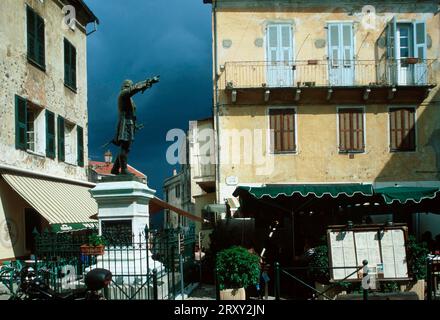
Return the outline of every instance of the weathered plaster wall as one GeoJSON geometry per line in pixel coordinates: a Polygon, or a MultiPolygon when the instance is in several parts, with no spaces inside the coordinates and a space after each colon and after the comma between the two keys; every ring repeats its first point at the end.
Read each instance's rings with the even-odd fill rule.
{"type": "MultiPolygon", "coordinates": [[[[437,180],[436,175],[436,155],[432,147],[428,143],[435,123],[434,119],[440,120],[436,107],[419,106],[416,113],[417,121],[417,152],[389,153],[389,135],[388,128],[389,118],[387,105],[370,105],[365,108],[365,126],[366,152],[361,154],[355,154],[352,160],[347,154],[340,154],[338,150],[338,134],[337,105],[321,105],[317,106],[301,105],[295,107],[297,112],[297,154],[271,155],[268,149],[269,126],[268,107],[264,106],[248,106],[232,107],[227,109],[228,113],[220,117],[220,125],[223,131],[236,129],[240,130],[249,129],[253,135],[254,130],[262,129],[262,139],[256,139],[254,135],[246,144],[243,139],[246,134],[242,131],[242,140],[241,144],[229,142],[232,148],[228,151],[223,142],[221,150],[221,159],[226,160],[229,156],[230,162],[234,162],[234,155],[240,154],[240,163],[221,164],[222,177],[235,176],[240,177],[240,182],[277,183],[308,182],[334,182],[393,181],[397,179],[401,181],[437,180]],[[254,153],[261,142],[262,147],[260,155],[254,153]],[[393,161],[393,166],[384,170],[389,161],[393,161]],[[258,174],[266,165],[268,169],[258,174]],[[269,164],[273,158],[273,170],[269,164]],[[252,163],[246,164],[247,159],[251,159],[252,163]]],[[[234,141],[240,137],[236,134],[232,134],[234,141]]]]}
{"type": "Polygon", "coordinates": [[[87,94],[86,35],[78,28],[74,31],[63,28],[63,14],[60,7],[52,0],[43,2],[36,0],[1,0],[0,5],[0,152],[0,163],[16,167],[73,179],[86,180],[86,169],[64,163],[15,149],[15,94],[25,98],[84,128],[85,167],[87,167],[88,154],[87,149],[88,124],[87,111],[87,94]],[[45,21],[45,38],[46,68],[45,72],[27,62],[26,17],[26,9],[25,4],[29,4],[45,21]],[[64,86],[64,38],[68,39],[75,47],[77,51],[77,94],[64,86]]]}

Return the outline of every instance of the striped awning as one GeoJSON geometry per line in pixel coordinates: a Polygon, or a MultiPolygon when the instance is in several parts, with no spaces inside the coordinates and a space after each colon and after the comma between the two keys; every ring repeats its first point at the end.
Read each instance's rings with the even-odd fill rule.
{"type": "Polygon", "coordinates": [[[52,225],[67,225],[78,224],[93,225],[97,223],[89,217],[98,212],[97,203],[92,197],[89,191],[90,187],[82,185],[36,177],[27,176],[12,174],[1,174],[4,179],[11,187],[17,193],[52,225]]]}

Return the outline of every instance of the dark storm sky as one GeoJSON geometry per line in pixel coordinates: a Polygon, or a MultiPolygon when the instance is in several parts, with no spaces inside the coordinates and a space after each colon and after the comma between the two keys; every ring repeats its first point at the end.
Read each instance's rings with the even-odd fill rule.
{"type": "MultiPolygon", "coordinates": [[[[166,162],[166,151],[170,143],[166,141],[166,134],[170,129],[179,128],[187,131],[188,121],[207,117],[211,115],[212,92],[211,59],[211,6],[203,4],[201,0],[85,0],[88,5],[100,20],[98,31],[88,37],[89,151],[91,159],[102,161],[105,150],[100,147],[113,138],[117,116],[117,96],[123,79],[132,79],[136,82],[155,75],[161,75],[161,82],[141,95],[135,97],[138,121],[146,126],[138,133],[129,158],[129,163],[147,175],[150,187],[158,191],[158,195],[162,195],[163,180],[171,175],[173,167],[166,162]]],[[[113,154],[117,154],[117,148],[111,147],[113,154]]]]}

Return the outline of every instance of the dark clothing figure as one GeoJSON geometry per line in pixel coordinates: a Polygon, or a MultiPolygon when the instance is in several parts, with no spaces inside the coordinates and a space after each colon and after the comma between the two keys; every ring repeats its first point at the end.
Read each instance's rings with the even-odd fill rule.
{"type": "Polygon", "coordinates": [[[120,147],[120,152],[116,159],[113,167],[111,173],[116,175],[120,174],[124,175],[128,175],[129,173],[127,169],[128,155],[132,144],[135,138],[135,131],[139,128],[136,123],[136,106],[132,98],[136,94],[140,92],[144,93],[144,91],[152,86],[152,84],[158,82],[160,78],[156,77],[139,83],[135,84],[130,80],[124,80],[118,99],[118,104],[119,118],[115,136],[112,142],[116,145],[120,147]]]}

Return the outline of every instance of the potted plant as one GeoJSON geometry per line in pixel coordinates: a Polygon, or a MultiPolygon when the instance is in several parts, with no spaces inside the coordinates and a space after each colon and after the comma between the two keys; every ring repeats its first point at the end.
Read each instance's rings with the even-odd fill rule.
{"type": "Polygon", "coordinates": [[[427,276],[427,255],[429,254],[429,250],[426,243],[422,242],[422,243],[417,242],[414,236],[410,236],[408,240],[408,255],[407,257],[410,275],[412,276],[412,280],[410,284],[406,286],[405,291],[416,292],[420,300],[424,300],[425,285],[425,281],[427,276]]]}
{"type": "Polygon", "coordinates": [[[260,275],[260,260],[259,256],[250,252],[245,248],[237,246],[233,246],[218,253],[216,257],[216,265],[217,279],[220,291],[220,300],[246,300],[245,288],[252,285],[259,283],[260,275]]]}
{"type": "Polygon", "coordinates": [[[415,64],[419,63],[419,59],[415,57],[408,57],[408,59],[407,57],[405,61],[406,63],[407,64],[415,64]]]}
{"type": "Polygon", "coordinates": [[[81,253],[84,255],[94,256],[99,255],[103,255],[105,250],[106,241],[105,240],[102,236],[95,234],[91,234],[88,239],[88,243],[81,246],[80,249],[81,253]]]}

